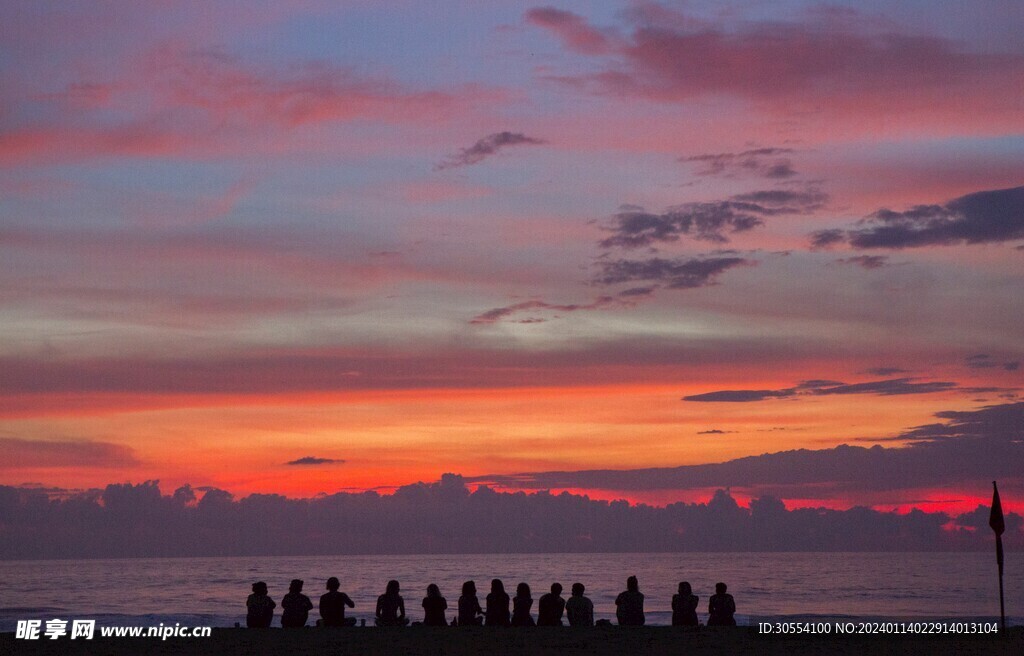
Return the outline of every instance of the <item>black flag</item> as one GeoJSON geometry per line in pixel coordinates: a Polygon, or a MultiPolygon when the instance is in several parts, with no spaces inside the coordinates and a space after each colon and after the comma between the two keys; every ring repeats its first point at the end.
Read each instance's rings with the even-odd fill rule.
{"type": "Polygon", "coordinates": [[[989,521],[990,526],[997,536],[1001,536],[1005,530],[1005,524],[999,495],[995,480],[993,484],[994,491],[989,521]]]}
{"type": "Polygon", "coordinates": [[[1004,633],[1006,629],[1005,622],[1005,613],[1003,587],[1004,556],[1001,536],[1005,530],[1005,523],[997,487],[995,481],[993,481],[993,499],[990,514],[989,524],[996,535],[996,553],[999,576],[1000,608],[1001,618],[1001,629],[1004,633]]]}

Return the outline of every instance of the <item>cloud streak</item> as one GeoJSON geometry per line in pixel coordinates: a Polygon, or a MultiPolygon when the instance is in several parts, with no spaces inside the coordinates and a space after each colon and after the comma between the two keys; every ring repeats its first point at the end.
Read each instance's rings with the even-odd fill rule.
{"type": "Polygon", "coordinates": [[[743,258],[735,257],[711,257],[707,258],[676,259],[654,258],[643,260],[625,260],[603,261],[599,263],[601,271],[594,279],[597,284],[612,285],[630,282],[653,282],[658,283],[669,289],[693,289],[717,284],[717,278],[726,271],[739,266],[752,266],[754,262],[743,258]]]}
{"type": "MultiPolygon", "coordinates": [[[[493,324],[503,320],[515,314],[531,310],[539,310],[568,313],[581,311],[601,309],[616,305],[622,305],[623,301],[617,301],[613,296],[600,296],[591,303],[581,304],[557,304],[539,300],[531,300],[507,306],[495,308],[482,313],[470,320],[471,324],[480,325],[493,324]]],[[[521,323],[539,323],[547,320],[534,317],[517,321],[521,323]]]]}
{"type": "Polygon", "coordinates": [[[469,480],[486,481],[509,488],[546,489],[684,490],[729,487],[778,492],[784,489],[792,496],[830,494],[840,496],[860,489],[884,491],[907,490],[988,481],[997,477],[1020,482],[1024,461],[1024,443],[1020,441],[1019,428],[1024,418],[1024,402],[983,407],[979,410],[938,412],[935,416],[943,421],[910,429],[886,439],[912,443],[908,447],[888,448],[878,445],[867,447],[845,445],[819,450],[798,449],[746,457],[719,463],[660,468],[616,470],[558,471],[477,477],[469,480]]]}
{"type": "Polygon", "coordinates": [[[47,440],[0,437],[0,469],[59,468],[93,467],[104,468],[119,468],[132,466],[140,464],[132,449],[120,444],[82,440],[47,440]]]}
{"type": "Polygon", "coordinates": [[[285,463],[286,465],[295,466],[315,466],[335,464],[344,464],[346,461],[342,459],[336,459],[311,456],[305,456],[285,463]]]}
{"type": "Polygon", "coordinates": [[[451,156],[435,166],[435,170],[440,170],[468,166],[477,164],[508,147],[526,145],[539,145],[547,143],[542,140],[526,136],[525,134],[505,131],[492,134],[480,139],[471,146],[463,149],[456,155],[451,156]]]}
{"type": "Polygon", "coordinates": [[[958,383],[945,381],[917,382],[912,378],[899,378],[851,384],[840,383],[835,381],[807,381],[795,387],[773,390],[724,390],[686,396],[681,400],[695,402],[726,402],[731,403],[754,402],[772,399],[808,396],[818,396],[860,394],[871,394],[885,396],[895,396],[913,394],[926,394],[950,391],[958,388],[958,383]]]}
{"type": "Polygon", "coordinates": [[[785,179],[797,175],[790,159],[783,156],[795,153],[793,149],[787,148],[768,147],[747,150],[736,153],[726,153],[704,154],[680,158],[679,162],[696,165],[695,174],[699,176],[722,176],[749,175],[770,179],[785,179]]]}

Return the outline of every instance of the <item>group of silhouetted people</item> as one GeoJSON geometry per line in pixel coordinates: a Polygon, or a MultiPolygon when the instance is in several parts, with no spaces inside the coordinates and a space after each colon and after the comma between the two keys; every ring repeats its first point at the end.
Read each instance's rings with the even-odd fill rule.
{"type": "MultiPolygon", "coordinates": [[[[456,615],[450,625],[457,626],[563,626],[563,614],[570,626],[595,626],[594,607],[581,582],[573,584],[570,598],[561,597],[563,588],[557,581],[538,601],[536,622],[531,614],[533,600],[528,583],[518,583],[515,597],[510,598],[501,579],[493,579],[483,608],[479,602],[475,581],[467,581],[463,584],[456,615]]],[[[344,609],[356,606],[348,595],[340,591],[339,579],[331,576],[326,583],[327,592],[320,597],[318,625],[325,627],[355,626],[356,618],[346,618],[344,609]]],[[[375,612],[375,625],[380,626],[404,626],[410,624],[398,580],[389,580],[383,594],[378,597],[375,612]]],[[[627,579],[626,589],[615,599],[617,623],[622,626],[641,626],[645,624],[644,598],[635,575],[627,579]]],[[[294,579],[282,601],[281,626],[285,628],[300,628],[306,625],[313,603],[302,591],[304,581],[294,579]]],[[[252,593],[247,600],[247,627],[263,628],[271,625],[276,604],[268,595],[267,585],[263,581],[252,584],[252,593]]],[[[678,593],[672,597],[672,625],[698,627],[697,607],[699,600],[689,582],[679,582],[678,593]]],[[[735,626],[735,602],[724,583],[716,583],[716,592],[709,600],[707,626],[735,626]]],[[[447,626],[446,612],[449,606],[436,584],[430,584],[422,601],[424,616],[421,624],[428,626],[447,626]]],[[[597,620],[596,625],[610,624],[609,620],[597,620]]]]}

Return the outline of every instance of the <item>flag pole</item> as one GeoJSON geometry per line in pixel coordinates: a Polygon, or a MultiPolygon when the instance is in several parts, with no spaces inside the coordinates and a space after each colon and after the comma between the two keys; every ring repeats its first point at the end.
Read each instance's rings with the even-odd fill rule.
{"type": "Polygon", "coordinates": [[[998,489],[995,481],[993,481],[993,499],[990,514],[989,523],[996,535],[996,551],[999,579],[1000,614],[1001,618],[1001,633],[1005,634],[1006,630],[1003,577],[1004,567],[1004,554],[1001,536],[1005,529],[1005,524],[998,489]]]}

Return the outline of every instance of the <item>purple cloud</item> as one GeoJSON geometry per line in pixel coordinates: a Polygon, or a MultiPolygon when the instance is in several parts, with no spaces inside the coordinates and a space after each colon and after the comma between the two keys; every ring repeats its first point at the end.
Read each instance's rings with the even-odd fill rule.
{"type": "Polygon", "coordinates": [[[441,170],[472,165],[478,163],[491,156],[496,154],[503,148],[520,145],[540,145],[547,142],[530,137],[520,133],[504,131],[499,133],[495,133],[482,138],[469,147],[462,149],[457,155],[451,156],[435,166],[435,170],[441,170]]]}

